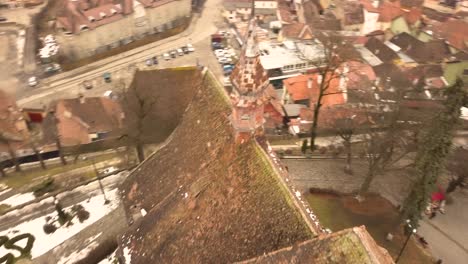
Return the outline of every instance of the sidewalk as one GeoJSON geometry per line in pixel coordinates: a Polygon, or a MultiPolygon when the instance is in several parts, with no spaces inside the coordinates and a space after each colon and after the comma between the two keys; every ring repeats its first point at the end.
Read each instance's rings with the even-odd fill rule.
{"type": "Polygon", "coordinates": [[[454,202],[446,206],[446,214],[439,214],[434,218],[430,220],[425,217],[419,229],[419,234],[425,238],[428,241],[430,249],[436,259],[442,259],[443,263],[458,264],[463,264],[468,263],[468,212],[467,208],[468,200],[468,190],[456,190],[452,195],[454,202]]]}

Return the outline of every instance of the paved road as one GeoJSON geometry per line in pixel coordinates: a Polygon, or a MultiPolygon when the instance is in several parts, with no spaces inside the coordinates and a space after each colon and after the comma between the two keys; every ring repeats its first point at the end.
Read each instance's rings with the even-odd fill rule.
{"type": "Polygon", "coordinates": [[[194,53],[177,58],[167,62],[160,60],[160,65],[157,67],[168,67],[190,65],[195,65],[197,60],[201,64],[210,68],[220,78],[221,70],[209,48],[209,36],[216,31],[219,27],[223,25],[221,14],[221,0],[207,0],[204,8],[201,14],[195,14],[192,22],[188,29],[182,33],[172,37],[140,47],[88,65],[41,80],[39,86],[30,90],[30,92],[18,95],[18,105],[22,107],[38,107],[48,104],[51,100],[63,97],[74,97],[81,93],[87,96],[95,96],[105,90],[121,88],[116,86],[123,85],[127,85],[136,68],[145,68],[144,63],[145,60],[155,55],[160,55],[167,51],[181,46],[191,42],[197,50],[194,53]],[[91,89],[94,91],[86,91],[80,86],[84,80],[91,80],[98,89],[91,89]],[[111,72],[113,77],[113,82],[110,84],[103,83],[102,76],[106,72],[111,72]]]}

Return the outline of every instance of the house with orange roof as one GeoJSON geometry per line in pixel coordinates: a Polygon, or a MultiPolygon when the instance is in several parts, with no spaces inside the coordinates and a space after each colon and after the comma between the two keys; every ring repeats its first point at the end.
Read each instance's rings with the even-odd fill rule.
{"type": "Polygon", "coordinates": [[[405,14],[405,11],[402,9],[399,1],[395,1],[391,2],[390,1],[368,0],[360,0],[360,2],[364,8],[364,23],[361,29],[361,34],[368,34],[375,31],[380,30],[385,32],[390,29],[394,20],[401,17],[405,14]]]}
{"type": "MultiPolygon", "coordinates": [[[[321,81],[323,81],[320,75],[315,73],[316,74],[311,74],[301,75],[283,80],[284,90],[282,101],[286,104],[302,104],[312,108],[317,103],[320,90],[321,81]]],[[[330,80],[326,93],[330,95],[324,96],[321,102],[323,106],[331,106],[346,103],[345,88],[342,83],[344,78],[337,77],[330,80]]]]}
{"type": "Polygon", "coordinates": [[[81,98],[64,99],[57,101],[54,106],[54,113],[56,120],[56,128],[58,136],[63,146],[71,146],[90,143],[97,140],[106,139],[116,136],[123,125],[123,121],[124,115],[121,106],[116,102],[106,97],[87,97],[89,98],[79,97],[81,98]]]}

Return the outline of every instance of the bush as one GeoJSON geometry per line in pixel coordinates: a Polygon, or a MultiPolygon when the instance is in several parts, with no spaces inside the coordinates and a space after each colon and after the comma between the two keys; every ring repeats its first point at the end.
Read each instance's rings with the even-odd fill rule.
{"type": "Polygon", "coordinates": [[[82,205],[78,204],[76,205],[74,205],[71,209],[78,218],[81,223],[89,218],[90,214],[89,212],[85,210],[85,209],[82,205]]]}
{"type": "Polygon", "coordinates": [[[35,196],[38,197],[39,197],[49,192],[50,192],[54,191],[56,187],[54,183],[54,179],[50,177],[48,178],[38,185],[33,187],[32,190],[35,196]]]}
{"type": "Polygon", "coordinates": [[[46,234],[50,234],[54,233],[57,229],[57,228],[54,224],[48,223],[43,226],[43,230],[46,234]]]}

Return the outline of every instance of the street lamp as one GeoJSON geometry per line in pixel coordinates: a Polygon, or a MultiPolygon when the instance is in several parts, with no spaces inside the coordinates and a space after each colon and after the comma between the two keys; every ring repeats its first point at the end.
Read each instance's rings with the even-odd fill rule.
{"type": "MultiPolygon", "coordinates": [[[[105,193],[104,188],[101,181],[100,175],[97,170],[95,165],[95,161],[93,157],[90,158],[90,159],[92,163],[95,174],[99,184],[99,186],[104,198],[104,204],[109,204],[110,202],[106,197],[105,193]]],[[[87,160],[87,157],[83,157],[83,160],[87,160]]]]}
{"type": "Polygon", "coordinates": [[[411,221],[408,219],[407,218],[405,227],[406,227],[408,231],[409,229],[409,233],[405,242],[397,257],[395,261],[395,263],[398,263],[399,260],[402,255],[402,254],[408,243],[412,235],[416,233],[418,231],[411,225],[411,221]]]}

